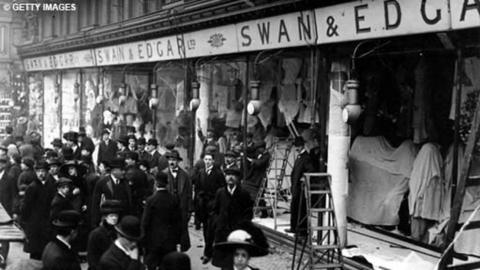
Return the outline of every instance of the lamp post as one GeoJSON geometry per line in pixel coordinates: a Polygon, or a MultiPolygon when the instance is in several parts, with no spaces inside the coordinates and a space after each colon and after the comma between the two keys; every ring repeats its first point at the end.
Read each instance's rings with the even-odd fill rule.
{"type": "Polygon", "coordinates": [[[260,81],[256,80],[252,80],[254,81],[250,81],[249,85],[250,89],[250,100],[247,106],[247,112],[251,115],[257,115],[260,111],[260,110],[262,103],[259,98],[259,91],[260,81]]]}
{"type": "Polygon", "coordinates": [[[346,94],[346,104],[342,112],[342,117],[344,122],[349,124],[353,124],[359,117],[362,112],[362,109],[359,103],[358,91],[359,87],[359,80],[351,79],[346,81],[345,85],[346,89],[345,96],[346,94]]]}
{"type": "Polygon", "coordinates": [[[156,139],[156,125],[157,107],[159,102],[158,98],[158,94],[157,85],[153,83],[153,84],[150,85],[150,95],[149,106],[152,111],[152,120],[153,124],[152,129],[153,127],[152,134],[154,139],[156,139]]]}

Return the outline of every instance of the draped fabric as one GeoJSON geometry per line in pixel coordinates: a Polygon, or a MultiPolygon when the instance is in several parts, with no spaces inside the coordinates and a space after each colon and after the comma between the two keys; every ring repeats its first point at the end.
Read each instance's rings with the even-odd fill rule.
{"type": "Polygon", "coordinates": [[[408,188],[408,181],[412,168],[416,153],[413,143],[409,140],[405,141],[397,148],[391,146],[384,137],[366,137],[358,136],[354,142],[350,151],[349,156],[350,181],[349,188],[350,191],[347,212],[348,216],[356,220],[365,224],[378,225],[397,225],[399,221],[398,213],[402,199],[408,188]]]}

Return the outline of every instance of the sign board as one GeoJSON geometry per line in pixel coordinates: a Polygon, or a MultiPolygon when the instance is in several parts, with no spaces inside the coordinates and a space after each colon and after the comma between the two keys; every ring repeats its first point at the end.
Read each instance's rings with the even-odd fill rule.
{"type": "Polygon", "coordinates": [[[88,50],[75,51],[71,52],[58,54],[47,56],[28,58],[24,60],[24,66],[26,71],[35,71],[72,68],[89,67],[96,65],[92,50],[88,49],[88,50]]]}
{"type": "Polygon", "coordinates": [[[238,52],[236,30],[235,25],[230,25],[207,29],[184,34],[184,38],[186,49],[186,56],[190,58],[204,56],[226,54],[234,52],[238,52]]]}
{"type": "Polygon", "coordinates": [[[450,19],[447,0],[417,0],[413,1],[387,0],[370,0],[368,1],[360,1],[322,8],[316,9],[316,13],[317,27],[319,35],[318,44],[324,44],[328,43],[394,36],[423,33],[448,30],[450,26],[450,19]]]}
{"type": "Polygon", "coordinates": [[[476,0],[451,0],[450,3],[452,23],[452,29],[462,29],[467,28],[480,27],[480,1],[476,0]]]}

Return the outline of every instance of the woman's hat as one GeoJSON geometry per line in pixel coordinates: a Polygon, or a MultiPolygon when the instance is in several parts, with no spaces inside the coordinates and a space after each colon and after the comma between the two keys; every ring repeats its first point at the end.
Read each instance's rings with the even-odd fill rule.
{"type": "Polygon", "coordinates": [[[147,141],[147,145],[159,146],[158,145],[158,141],[155,139],[150,139],[147,141]]]}
{"type": "Polygon", "coordinates": [[[117,141],[119,143],[123,144],[124,146],[128,146],[129,136],[123,135],[119,137],[117,141]]]}
{"type": "Polygon", "coordinates": [[[119,224],[115,226],[116,231],[122,236],[128,239],[133,241],[137,241],[141,239],[142,237],[140,222],[140,220],[136,217],[131,215],[127,215],[122,218],[119,224]]]}
{"type": "Polygon", "coordinates": [[[51,142],[51,146],[52,145],[55,147],[62,147],[63,145],[62,140],[60,138],[56,138],[51,142]]]}
{"type": "Polygon", "coordinates": [[[78,162],[75,160],[66,160],[64,164],[62,164],[59,170],[60,174],[64,175],[68,175],[68,171],[69,167],[75,167],[77,171],[78,176],[82,176],[83,175],[86,173],[86,168],[78,162]]]}
{"type": "Polygon", "coordinates": [[[175,150],[174,150],[167,152],[165,155],[165,156],[167,159],[172,158],[179,160],[177,161],[181,161],[183,160],[180,156],[179,152],[175,150]]]}
{"type": "Polygon", "coordinates": [[[80,221],[81,216],[79,215],[81,214],[74,210],[66,210],[59,212],[56,217],[52,222],[52,225],[57,228],[68,228],[73,229],[77,227],[80,221]]]}
{"type": "Polygon", "coordinates": [[[77,132],[73,131],[68,131],[70,132],[66,132],[63,136],[64,139],[68,141],[71,141],[76,143],[78,140],[78,138],[79,134],[77,132]]]}
{"type": "Polygon", "coordinates": [[[250,256],[251,257],[255,257],[266,256],[269,252],[268,247],[268,243],[263,233],[259,228],[252,224],[244,225],[244,228],[231,232],[228,237],[226,242],[221,242],[214,245],[214,249],[220,249],[226,251],[234,252],[238,248],[246,249],[250,256]]]}
{"type": "Polygon", "coordinates": [[[47,161],[50,166],[54,165],[61,166],[63,164],[59,158],[58,157],[54,157],[52,158],[47,161]]]}
{"type": "Polygon", "coordinates": [[[102,215],[105,215],[114,213],[118,214],[122,212],[123,210],[123,206],[121,201],[117,200],[105,200],[100,206],[100,210],[102,215]]]}

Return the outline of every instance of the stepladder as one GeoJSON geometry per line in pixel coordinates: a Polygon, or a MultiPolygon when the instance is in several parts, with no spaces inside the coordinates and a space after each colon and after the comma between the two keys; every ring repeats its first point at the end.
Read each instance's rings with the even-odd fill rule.
{"type": "Polygon", "coordinates": [[[331,189],[331,176],[326,173],[305,173],[303,179],[301,197],[298,206],[298,219],[295,237],[294,251],[292,263],[292,270],[308,269],[312,270],[317,269],[343,269],[343,258],[341,252],[339,237],[339,233],[331,189]],[[300,227],[305,229],[303,234],[300,227]]]}
{"type": "MultiPolygon", "coordinates": [[[[283,138],[275,137],[273,143],[269,151],[271,155],[268,168],[263,178],[256,196],[253,211],[255,216],[263,217],[262,212],[268,216],[273,218],[275,230],[283,224],[278,224],[277,215],[282,203],[284,204],[283,208],[288,209],[289,194],[289,190],[283,188],[283,182],[285,177],[289,177],[289,172],[293,166],[293,160],[295,159],[290,158],[292,146],[292,142],[287,138],[283,138]]],[[[288,224],[284,224],[283,225],[288,226],[288,224]]]]}

